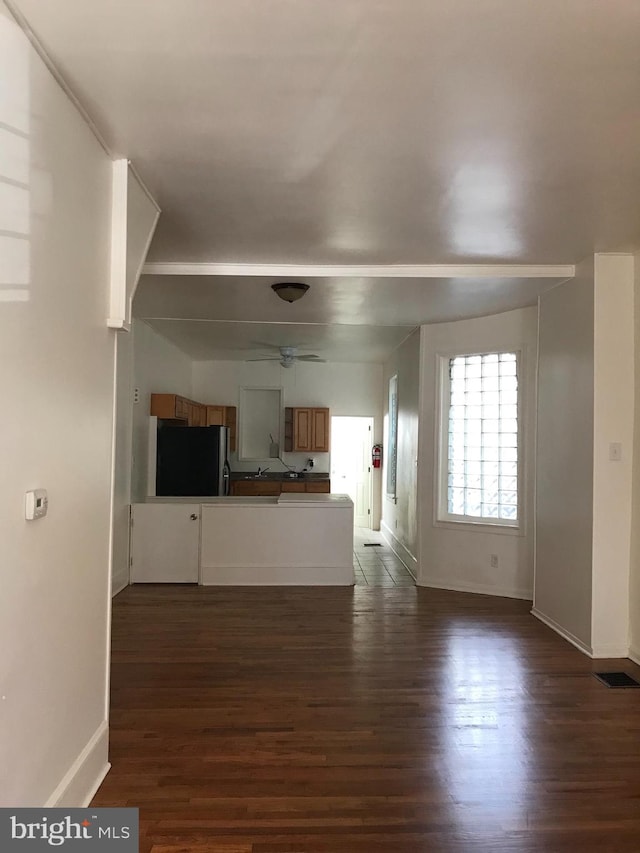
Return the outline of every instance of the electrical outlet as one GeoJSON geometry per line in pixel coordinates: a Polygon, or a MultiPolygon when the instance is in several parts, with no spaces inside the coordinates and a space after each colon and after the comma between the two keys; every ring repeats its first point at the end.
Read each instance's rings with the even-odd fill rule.
{"type": "Polygon", "coordinates": [[[499,564],[498,554],[491,554],[490,557],[490,564],[491,568],[498,568],[499,564]]]}

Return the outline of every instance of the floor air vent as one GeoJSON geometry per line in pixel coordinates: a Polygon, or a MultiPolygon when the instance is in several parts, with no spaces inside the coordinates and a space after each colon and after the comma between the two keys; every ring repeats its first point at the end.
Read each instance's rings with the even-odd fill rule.
{"type": "Polygon", "coordinates": [[[599,673],[597,672],[592,674],[600,681],[608,687],[613,688],[640,688],[640,683],[626,673],[622,672],[605,672],[599,673]]]}
{"type": "Polygon", "coordinates": [[[364,547],[382,547],[382,543],[364,543],[364,547]]]}

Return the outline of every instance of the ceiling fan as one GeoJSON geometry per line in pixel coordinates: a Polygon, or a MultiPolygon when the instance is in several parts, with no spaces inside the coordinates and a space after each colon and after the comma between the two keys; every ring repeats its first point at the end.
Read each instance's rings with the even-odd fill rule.
{"type": "Polygon", "coordinates": [[[296,362],[317,363],[326,363],[326,360],[321,358],[315,354],[307,354],[297,355],[297,346],[278,346],[268,345],[271,348],[279,350],[279,355],[269,356],[247,359],[245,360],[254,362],[261,361],[279,361],[281,366],[285,368],[291,368],[296,362]]]}

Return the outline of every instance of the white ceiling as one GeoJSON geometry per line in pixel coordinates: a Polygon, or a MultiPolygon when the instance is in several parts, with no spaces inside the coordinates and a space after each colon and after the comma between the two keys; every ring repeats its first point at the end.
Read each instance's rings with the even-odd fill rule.
{"type": "Polygon", "coordinates": [[[315,354],[328,361],[337,362],[364,362],[383,363],[388,356],[412,331],[414,326],[386,326],[382,327],[366,326],[290,324],[284,325],[261,323],[172,320],[149,320],[149,325],[180,348],[194,360],[244,360],[262,355],[277,356],[277,346],[296,346],[299,354],[315,354]]]}
{"type": "Polygon", "coordinates": [[[277,277],[261,276],[146,275],[141,278],[135,298],[135,315],[146,320],[153,328],[195,359],[242,359],[257,351],[256,340],[278,345],[302,344],[330,361],[384,362],[416,325],[461,319],[468,315],[469,303],[473,304],[476,316],[495,313],[535,303],[538,294],[558,283],[564,278],[420,278],[326,277],[307,278],[311,288],[300,301],[289,304],[278,298],[271,288],[277,277]]]}
{"type": "MultiPolygon", "coordinates": [[[[640,2],[587,0],[217,0],[12,0],[96,125],[113,155],[130,157],[163,209],[150,257],[157,261],[297,264],[574,264],[595,251],[624,250],[640,246],[640,2]]],[[[318,280],[301,306],[296,322],[396,324],[474,316],[532,303],[551,280],[489,280],[373,281],[354,279],[318,280]]],[[[137,309],[143,315],[283,322],[273,303],[256,296],[258,282],[237,280],[221,317],[211,294],[220,290],[213,279],[164,281],[144,280],[137,309]]]]}

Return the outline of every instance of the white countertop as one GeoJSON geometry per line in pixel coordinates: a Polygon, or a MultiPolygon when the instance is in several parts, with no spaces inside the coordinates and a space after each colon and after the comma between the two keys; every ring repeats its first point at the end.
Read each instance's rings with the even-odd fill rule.
{"type": "Polygon", "coordinates": [[[297,493],[283,493],[279,496],[193,496],[189,497],[177,496],[173,497],[167,496],[148,496],[143,503],[150,504],[194,504],[204,506],[225,506],[229,507],[254,506],[314,507],[331,508],[352,507],[353,503],[347,494],[306,493],[297,493]]]}
{"type": "Polygon", "coordinates": [[[271,505],[281,507],[301,507],[334,508],[352,507],[353,503],[347,494],[308,493],[283,493],[279,496],[265,497],[256,496],[236,497],[219,497],[201,500],[202,506],[260,506],[271,505]]]}

